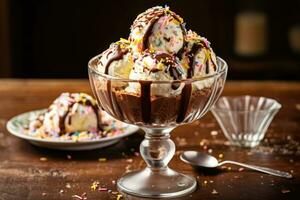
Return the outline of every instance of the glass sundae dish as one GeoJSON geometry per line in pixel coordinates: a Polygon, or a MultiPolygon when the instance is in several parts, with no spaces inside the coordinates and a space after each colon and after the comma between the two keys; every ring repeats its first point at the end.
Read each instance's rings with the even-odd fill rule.
{"type": "Polygon", "coordinates": [[[167,166],[175,152],[175,145],[169,134],[176,126],[192,122],[202,117],[216,101],[221,93],[225,82],[227,71],[227,63],[215,55],[208,41],[191,30],[187,31],[183,19],[166,7],[153,7],[140,14],[132,24],[129,38],[113,43],[106,51],[90,60],[89,65],[89,76],[92,89],[101,108],[118,120],[138,126],[146,132],[145,138],[140,146],[140,153],[148,166],[143,170],[129,173],[118,180],[117,186],[123,192],[142,197],[160,198],[182,196],[192,192],[196,189],[197,182],[194,178],[174,171],[167,166]]]}

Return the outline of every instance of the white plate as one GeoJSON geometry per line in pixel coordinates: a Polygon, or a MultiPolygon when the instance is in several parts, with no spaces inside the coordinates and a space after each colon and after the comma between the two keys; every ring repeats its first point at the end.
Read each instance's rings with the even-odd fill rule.
{"type": "Polygon", "coordinates": [[[66,150],[89,150],[93,149],[106,147],[113,144],[117,143],[122,138],[130,135],[134,133],[139,129],[137,126],[129,125],[124,123],[124,132],[120,134],[114,136],[101,138],[96,140],[80,141],[63,140],[47,139],[37,138],[23,133],[26,126],[27,128],[30,121],[29,119],[33,116],[39,115],[41,113],[45,112],[45,108],[40,110],[37,110],[24,113],[14,117],[8,121],[6,126],[8,131],[15,136],[26,140],[32,144],[37,146],[49,148],[53,149],[66,150]]]}

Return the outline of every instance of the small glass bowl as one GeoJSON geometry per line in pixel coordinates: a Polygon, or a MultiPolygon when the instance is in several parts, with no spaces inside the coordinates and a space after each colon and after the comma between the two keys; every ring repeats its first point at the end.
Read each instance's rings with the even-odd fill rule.
{"type": "Polygon", "coordinates": [[[267,130],[272,120],[281,107],[281,104],[276,101],[276,100],[263,97],[255,97],[246,95],[248,96],[225,97],[221,97],[211,110],[216,119],[229,142],[233,145],[244,147],[253,147],[257,146],[264,137],[267,130]]]}

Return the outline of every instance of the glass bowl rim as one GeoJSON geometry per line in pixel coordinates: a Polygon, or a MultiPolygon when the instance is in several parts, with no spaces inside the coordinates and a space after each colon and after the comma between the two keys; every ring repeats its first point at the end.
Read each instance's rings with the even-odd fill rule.
{"type": "Polygon", "coordinates": [[[216,103],[211,107],[211,111],[214,112],[232,112],[241,114],[253,112],[259,112],[257,113],[266,112],[277,111],[281,109],[282,105],[276,100],[271,98],[260,96],[242,95],[238,95],[240,96],[224,96],[220,97],[216,103]],[[224,108],[216,108],[215,104],[216,105],[220,99],[224,98],[228,98],[232,100],[234,99],[241,98],[248,98],[246,97],[251,98],[263,98],[267,100],[270,100],[276,104],[276,107],[269,109],[261,109],[261,108],[257,110],[235,110],[224,108]]]}
{"type": "Polygon", "coordinates": [[[206,79],[213,78],[217,76],[227,72],[228,68],[228,66],[226,62],[221,58],[217,56],[217,60],[219,60],[222,64],[222,68],[218,67],[218,70],[216,71],[212,74],[205,76],[198,77],[186,79],[176,80],[165,81],[151,80],[143,80],[131,79],[116,77],[106,74],[103,73],[99,71],[94,67],[92,67],[92,63],[93,61],[101,56],[101,54],[98,54],[89,60],[88,65],[89,73],[91,73],[91,71],[96,74],[106,79],[114,81],[129,82],[147,82],[156,84],[163,84],[170,83],[168,84],[177,83],[189,83],[197,81],[205,80],[206,79]]]}

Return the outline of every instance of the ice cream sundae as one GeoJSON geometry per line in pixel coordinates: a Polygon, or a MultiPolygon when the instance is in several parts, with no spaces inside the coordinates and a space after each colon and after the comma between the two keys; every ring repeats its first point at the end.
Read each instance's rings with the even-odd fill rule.
{"type": "Polygon", "coordinates": [[[103,93],[99,96],[101,106],[117,119],[124,120],[130,123],[155,123],[164,125],[175,121],[177,123],[185,121],[193,111],[194,107],[204,107],[212,91],[212,85],[215,79],[209,79],[201,80],[201,77],[206,77],[215,73],[217,69],[217,59],[207,39],[190,30],[187,32],[183,19],[166,7],[157,6],[149,9],[139,15],[134,21],[131,27],[131,31],[128,39],[122,39],[114,43],[95,60],[93,62],[97,71],[115,78],[135,80],[137,82],[119,82],[103,81],[97,83],[97,89],[102,88],[103,93]],[[188,79],[200,79],[189,83],[188,79]],[[164,82],[167,84],[157,84],[157,81],[164,82]]]}
{"type": "Polygon", "coordinates": [[[145,137],[140,146],[140,152],[147,165],[145,169],[129,173],[118,180],[117,186],[123,192],[142,197],[158,198],[162,197],[180,197],[195,190],[197,182],[194,178],[176,172],[167,166],[175,152],[175,145],[170,138],[170,131],[178,125],[192,122],[202,117],[216,101],[222,90],[226,79],[227,65],[223,60],[215,55],[207,39],[190,30],[186,30],[185,24],[182,18],[166,7],[157,6],[149,9],[137,16],[132,25],[129,37],[113,43],[106,51],[90,60],[89,65],[89,75],[91,86],[100,106],[113,117],[124,122],[137,125],[145,131],[145,137]]]}

